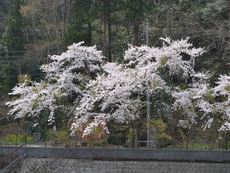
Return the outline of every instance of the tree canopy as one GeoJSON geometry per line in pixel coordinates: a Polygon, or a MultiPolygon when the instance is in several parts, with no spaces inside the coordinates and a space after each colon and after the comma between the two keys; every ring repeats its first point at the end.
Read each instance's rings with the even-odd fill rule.
{"type": "Polygon", "coordinates": [[[89,136],[94,132],[96,128],[102,127],[105,132],[110,133],[107,124],[109,122],[128,124],[144,117],[146,106],[145,101],[148,94],[152,95],[160,90],[166,93],[175,100],[172,105],[172,111],[177,112],[177,116],[173,118],[178,119],[178,125],[185,129],[190,130],[194,124],[199,122],[204,130],[211,127],[213,121],[219,121],[219,130],[228,130],[230,121],[229,115],[230,93],[229,91],[230,81],[229,75],[219,76],[219,80],[212,89],[208,81],[210,77],[208,74],[201,73],[194,71],[195,59],[204,54],[204,49],[200,48],[194,48],[192,44],[188,42],[188,38],[174,41],[169,38],[162,38],[163,43],[163,47],[133,46],[129,47],[124,56],[124,63],[120,64],[105,62],[105,57],[94,47],[86,47],[79,43],[68,47],[68,50],[60,55],[54,55],[50,57],[51,62],[41,67],[45,75],[45,79],[40,82],[34,82],[27,80],[15,87],[10,94],[17,97],[12,101],[6,104],[11,107],[9,114],[13,115],[17,118],[21,118],[26,116],[33,117],[35,122],[37,118],[44,111],[48,111],[49,115],[47,123],[54,127],[58,109],[67,115],[71,122],[71,127],[72,134],[80,130],[82,134],[82,138],[89,136]],[[186,87],[180,87],[182,83],[186,87]],[[68,105],[68,111],[64,108],[68,105]]]}

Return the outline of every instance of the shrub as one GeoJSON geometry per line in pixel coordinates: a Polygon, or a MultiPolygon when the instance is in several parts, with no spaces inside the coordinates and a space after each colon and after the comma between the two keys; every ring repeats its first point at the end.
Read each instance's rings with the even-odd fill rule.
{"type": "Polygon", "coordinates": [[[4,139],[0,140],[0,143],[3,145],[15,145],[26,144],[30,144],[34,143],[32,136],[28,135],[23,135],[19,134],[21,135],[14,134],[10,134],[8,135],[2,138],[4,139]]]}

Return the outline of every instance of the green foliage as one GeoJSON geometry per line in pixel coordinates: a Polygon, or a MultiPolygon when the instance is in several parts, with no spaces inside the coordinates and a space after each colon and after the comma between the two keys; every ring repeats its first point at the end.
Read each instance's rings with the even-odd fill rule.
{"type": "Polygon", "coordinates": [[[108,136],[108,144],[112,145],[116,145],[120,146],[121,145],[125,145],[127,139],[127,137],[129,141],[130,140],[132,139],[128,136],[129,134],[127,125],[118,125],[118,124],[116,125],[110,124],[109,128],[110,130],[110,134],[108,136]]]}
{"type": "Polygon", "coordinates": [[[38,104],[37,100],[34,100],[32,105],[32,109],[36,109],[38,105],[38,104]]]}
{"type": "Polygon", "coordinates": [[[55,97],[58,105],[59,103],[60,105],[66,103],[68,103],[68,95],[64,94],[63,95],[60,91],[59,93],[55,94],[55,97]]]}
{"type": "Polygon", "coordinates": [[[210,149],[210,145],[206,143],[191,142],[190,142],[189,147],[191,149],[207,150],[210,149]]]}
{"type": "Polygon", "coordinates": [[[88,142],[89,146],[91,147],[95,146],[106,147],[108,145],[107,138],[104,138],[99,140],[93,141],[88,142]]]}
{"type": "Polygon", "coordinates": [[[31,83],[31,77],[30,76],[26,74],[21,74],[23,75],[19,75],[18,78],[18,83],[25,83],[29,84],[30,81],[31,83]]]}
{"type": "Polygon", "coordinates": [[[156,139],[160,147],[169,144],[172,139],[172,138],[167,132],[167,124],[161,119],[155,119],[150,121],[150,126],[153,130],[154,128],[154,136],[156,139]]]}
{"type": "Polygon", "coordinates": [[[69,44],[74,42],[85,41],[86,46],[87,45],[91,45],[92,41],[92,24],[93,20],[96,16],[95,17],[96,13],[94,1],[90,0],[83,0],[85,1],[79,0],[74,0],[73,3],[73,11],[74,13],[70,22],[67,33],[65,35],[65,41],[69,44]]]}
{"type": "Polygon", "coordinates": [[[69,131],[65,129],[60,129],[59,131],[58,129],[55,133],[55,143],[58,145],[67,145],[71,142],[70,141],[69,131]]]}
{"type": "Polygon", "coordinates": [[[230,92],[230,85],[229,85],[224,88],[229,94],[230,92]]]}
{"type": "Polygon", "coordinates": [[[16,76],[17,73],[16,66],[11,64],[1,64],[0,67],[0,91],[4,92],[8,92],[16,85],[17,81],[17,76],[16,78],[17,74],[16,76]]]}
{"type": "Polygon", "coordinates": [[[34,142],[32,136],[28,135],[20,135],[14,134],[10,134],[6,136],[1,139],[0,142],[1,145],[13,145],[28,144],[33,144],[34,142]]]}
{"type": "Polygon", "coordinates": [[[127,139],[130,143],[135,137],[134,131],[133,128],[130,128],[128,132],[127,139]]]}
{"type": "Polygon", "coordinates": [[[112,145],[119,145],[117,146],[123,145],[123,143],[122,138],[123,138],[122,134],[118,133],[120,134],[110,134],[108,138],[108,143],[112,145]]]}
{"type": "Polygon", "coordinates": [[[163,67],[167,64],[168,60],[168,58],[169,57],[165,56],[163,58],[162,56],[160,63],[161,67],[163,67]]]}
{"type": "Polygon", "coordinates": [[[186,83],[181,83],[178,87],[182,90],[186,90],[188,86],[187,85],[186,83]]]}
{"type": "Polygon", "coordinates": [[[215,98],[212,91],[210,90],[209,92],[204,95],[205,102],[206,101],[207,101],[212,104],[215,102],[215,98]]]}
{"type": "Polygon", "coordinates": [[[127,134],[128,139],[132,139],[134,135],[133,130],[131,127],[128,131],[128,136],[127,134]]]}

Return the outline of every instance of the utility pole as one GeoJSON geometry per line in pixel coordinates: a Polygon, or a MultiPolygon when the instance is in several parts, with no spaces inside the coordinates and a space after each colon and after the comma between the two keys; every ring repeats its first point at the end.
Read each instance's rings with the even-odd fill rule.
{"type": "Polygon", "coordinates": [[[147,90],[147,95],[146,99],[147,105],[147,148],[150,148],[150,97],[149,86],[149,82],[147,78],[146,82],[147,90]]]}
{"type": "MultiPolygon", "coordinates": [[[[150,148],[150,98],[149,83],[149,79],[148,79],[149,77],[148,70],[146,75],[147,75],[146,83],[147,91],[146,101],[147,107],[147,148],[150,148]]],[[[149,43],[149,26],[148,19],[146,19],[146,24],[145,28],[146,36],[146,44],[148,47],[149,43]]]]}

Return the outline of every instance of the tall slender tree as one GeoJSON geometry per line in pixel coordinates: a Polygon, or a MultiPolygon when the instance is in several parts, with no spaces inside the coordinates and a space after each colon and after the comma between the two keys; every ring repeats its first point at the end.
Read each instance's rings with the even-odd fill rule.
{"type": "Polygon", "coordinates": [[[86,45],[91,45],[92,43],[92,24],[93,20],[97,15],[94,10],[94,8],[95,2],[92,0],[87,0],[83,1],[81,0],[74,0],[73,3],[73,15],[69,25],[68,30],[66,36],[66,40],[69,44],[70,43],[81,41],[84,41],[86,45]]]}
{"type": "MultiPolygon", "coordinates": [[[[8,55],[15,55],[15,51],[20,51],[24,49],[25,40],[23,34],[23,19],[20,13],[20,9],[22,4],[22,1],[20,0],[13,0],[9,13],[7,22],[5,27],[5,31],[3,35],[3,42],[5,46],[7,56],[8,55]]],[[[18,54],[20,52],[17,52],[17,56],[18,54]]]]}
{"type": "Polygon", "coordinates": [[[24,55],[22,50],[24,50],[25,40],[23,34],[23,21],[22,17],[20,13],[20,10],[22,2],[21,0],[14,0],[11,2],[11,6],[9,12],[8,18],[6,23],[5,30],[2,36],[2,43],[4,48],[5,54],[5,59],[8,64],[1,64],[0,69],[0,90],[3,91],[8,91],[16,84],[17,80],[17,75],[21,73],[22,65],[20,60],[20,56],[24,55]],[[16,58],[17,62],[17,64],[10,63],[10,61],[13,61],[8,57],[16,58]]]}

